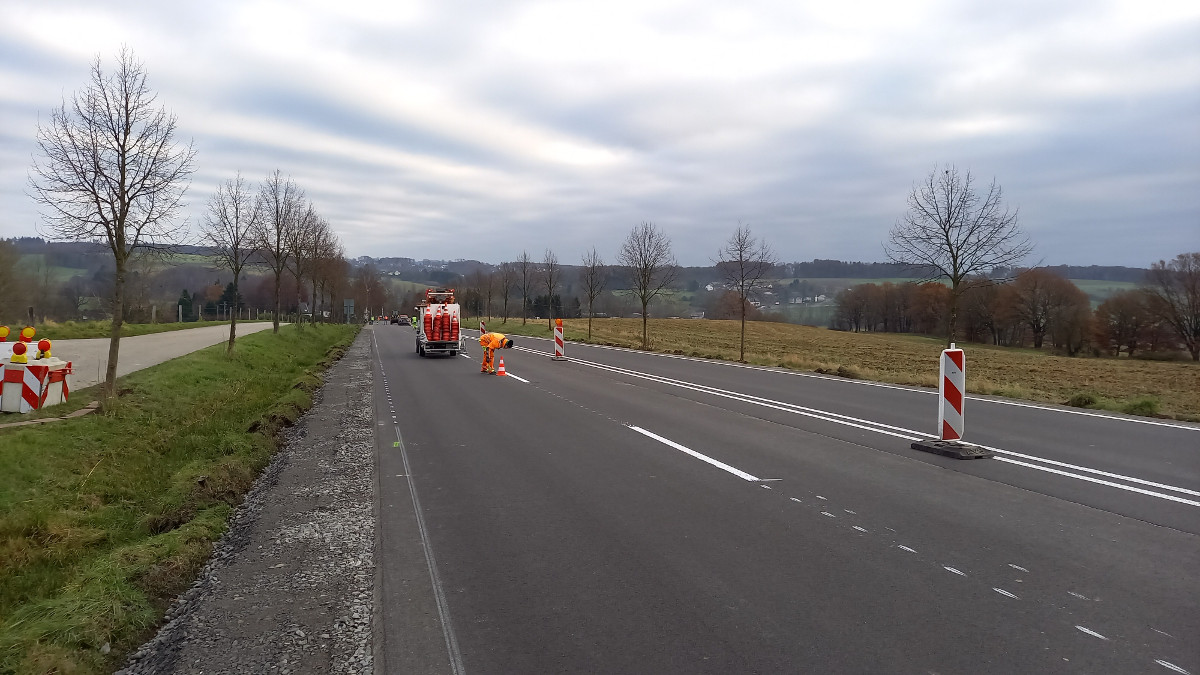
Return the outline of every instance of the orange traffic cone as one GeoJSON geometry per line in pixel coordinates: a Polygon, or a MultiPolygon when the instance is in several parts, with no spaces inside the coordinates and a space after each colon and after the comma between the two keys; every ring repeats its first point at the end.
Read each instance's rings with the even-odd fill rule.
{"type": "Polygon", "coordinates": [[[496,376],[505,376],[506,374],[504,365],[503,356],[498,356],[499,360],[498,368],[496,372],[496,376]]]}

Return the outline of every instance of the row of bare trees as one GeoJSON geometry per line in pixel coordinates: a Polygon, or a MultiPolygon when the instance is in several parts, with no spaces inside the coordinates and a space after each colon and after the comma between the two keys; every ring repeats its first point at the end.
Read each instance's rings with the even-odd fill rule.
{"type": "MultiPolygon", "coordinates": [[[[325,289],[344,279],[347,267],[340,242],[326,219],[320,215],[293,179],[276,170],[255,189],[239,174],[223,183],[209,199],[203,230],[204,239],[215,248],[219,261],[232,272],[235,297],[241,282],[243,270],[247,264],[258,263],[269,269],[274,281],[273,332],[278,332],[282,306],[281,288],[285,273],[289,273],[296,282],[297,306],[302,302],[302,288],[305,281],[309,282],[312,317],[318,317],[325,289]]],[[[231,317],[227,352],[232,354],[236,333],[236,312],[231,317]]],[[[302,324],[303,314],[297,313],[297,327],[302,324]]]]}
{"type": "MultiPolygon", "coordinates": [[[[89,84],[50,113],[48,121],[38,126],[36,140],[40,153],[30,169],[31,195],[44,209],[44,221],[53,239],[104,243],[112,254],[111,329],[104,392],[106,401],[113,394],[118,363],[120,336],[127,308],[126,285],[134,266],[157,255],[169,254],[188,241],[186,226],[177,218],[195,166],[195,147],[176,138],[177,118],[157,103],[157,97],[148,84],[146,68],[128,49],[120,50],[113,71],[106,71],[98,55],[91,64],[89,84]]],[[[297,288],[309,281],[315,306],[325,287],[345,282],[348,271],[340,246],[329,225],[291,179],[276,171],[255,190],[239,175],[221,184],[209,201],[203,229],[206,240],[218,249],[220,260],[233,274],[235,289],[247,264],[262,262],[274,273],[276,333],[281,312],[280,289],[285,271],[295,277],[297,288]]],[[[232,312],[228,350],[232,350],[236,333],[236,312],[232,312]]]]}
{"type": "Polygon", "coordinates": [[[838,294],[835,327],[856,331],[911,332],[929,334],[945,333],[947,321],[958,320],[960,335],[967,339],[999,345],[1043,347],[1047,339],[1055,350],[1073,356],[1085,351],[1111,355],[1186,350],[1194,360],[1200,360],[1197,339],[1200,334],[1200,253],[1191,253],[1153,264],[1146,283],[1139,289],[1119,292],[1104,300],[1093,312],[1088,296],[1069,280],[1042,268],[1024,270],[1008,284],[985,279],[967,279],[959,289],[957,317],[952,318],[951,309],[955,294],[950,286],[941,283],[863,284],[845,290],[838,294]]]}

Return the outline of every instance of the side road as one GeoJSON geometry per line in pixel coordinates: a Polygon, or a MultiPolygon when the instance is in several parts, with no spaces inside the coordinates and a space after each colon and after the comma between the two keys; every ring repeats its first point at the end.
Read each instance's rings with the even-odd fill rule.
{"type": "MultiPolygon", "coordinates": [[[[229,325],[203,327],[121,338],[118,362],[118,377],[192,352],[228,340],[229,325]]],[[[102,382],[107,364],[109,344],[109,338],[85,339],[55,340],[52,346],[53,355],[65,361],[73,362],[73,374],[69,376],[69,384],[74,391],[102,382]]],[[[237,332],[238,337],[272,328],[271,322],[238,323],[237,332]]]]}
{"type": "Polygon", "coordinates": [[[370,356],[370,331],[362,331],[341,361],[330,369],[311,409],[288,434],[285,445],[252,488],[195,584],[174,602],[159,633],[135,653],[121,674],[172,673],[372,673],[372,632],[375,520],[373,500],[375,482],[373,452],[373,379],[370,356]]]}

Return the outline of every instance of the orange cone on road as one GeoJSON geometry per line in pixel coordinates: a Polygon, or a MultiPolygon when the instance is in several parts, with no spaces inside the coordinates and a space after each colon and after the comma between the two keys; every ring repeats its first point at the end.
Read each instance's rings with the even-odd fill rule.
{"type": "Polygon", "coordinates": [[[496,376],[505,376],[506,374],[504,365],[503,356],[498,356],[499,360],[498,368],[496,371],[496,376]]]}

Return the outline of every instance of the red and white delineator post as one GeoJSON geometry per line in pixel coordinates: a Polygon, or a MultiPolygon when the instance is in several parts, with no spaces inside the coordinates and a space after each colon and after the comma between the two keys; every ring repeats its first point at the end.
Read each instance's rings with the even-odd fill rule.
{"type": "Polygon", "coordinates": [[[562,319],[556,319],[554,331],[554,345],[555,353],[551,360],[561,361],[566,360],[565,351],[563,335],[563,328],[562,319]]]}
{"type": "Polygon", "coordinates": [[[481,336],[487,332],[485,322],[481,319],[480,318],[479,324],[479,328],[480,334],[481,336]]]}
{"type": "Polygon", "coordinates": [[[952,343],[949,348],[941,352],[939,380],[939,429],[940,439],[944,441],[956,441],[962,439],[964,432],[965,374],[964,352],[952,343]]]}

